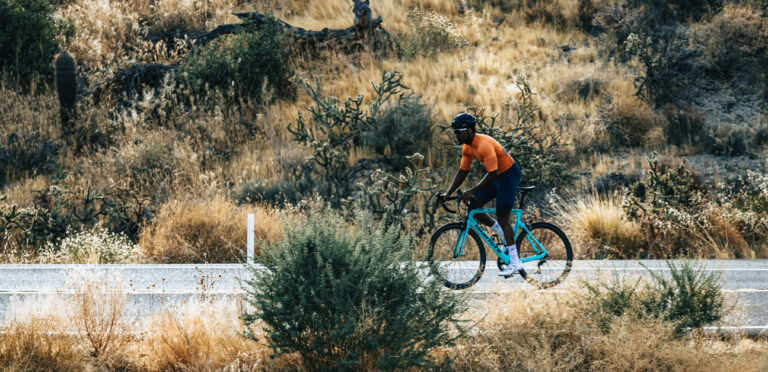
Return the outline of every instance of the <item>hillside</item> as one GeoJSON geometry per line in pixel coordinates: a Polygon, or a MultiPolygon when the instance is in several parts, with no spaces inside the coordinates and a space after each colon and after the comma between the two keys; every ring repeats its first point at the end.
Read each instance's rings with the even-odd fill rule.
{"type": "MultiPolygon", "coordinates": [[[[7,262],[227,262],[240,260],[245,239],[245,214],[257,213],[259,240],[277,239],[282,227],[281,218],[327,205],[351,217],[355,209],[365,209],[425,241],[434,227],[453,218],[434,207],[434,193],[447,189],[458,165],[459,148],[447,127],[455,114],[468,111],[481,118],[481,131],[498,137],[523,168],[523,184],[535,184],[538,191],[529,212],[562,224],[574,244],[578,258],[647,257],[768,258],[768,82],[768,17],[766,1],[674,0],[567,0],[371,1],[372,16],[383,19],[375,36],[351,44],[298,42],[270,22],[202,43],[197,41],[217,26],[243,22],[232,13],[255,12],[306,30],[343,29],[354,25],[353,2],[338,0],[263,1],[207,0],[132,0],[120,2],[93,0],[0,0],[1,49],[0,122],[0,260],[7,262]],[[61,117],[52,61],[58,51],[67,50],[77,62],[76,117],[68,123],[61,117]]],[[[476,166],[467,182],[477,183],[483,172],[476,166]]]]}

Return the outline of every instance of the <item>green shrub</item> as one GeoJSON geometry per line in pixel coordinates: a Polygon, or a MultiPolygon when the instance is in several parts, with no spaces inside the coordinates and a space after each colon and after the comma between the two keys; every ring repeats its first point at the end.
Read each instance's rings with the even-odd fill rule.
{"type": "Polygon", "coordinates": [[[59,150],[52,138],[48,138],[41,133],[22,127],[5,135],[4,141],[0,142],[0,188],[13,181],[20,176],[31,176],[39,174],[48,174],[55,170],[58,164],[59,150]]]}
{"type": "Polygon", "coordinates": [[[266,25],[256,32],[246,32],[219,38],[204,46],[197,48],[182,61],[176,73],[177,80],[188,87],[193,95],[204,98],[212,91],[216,90],[233,99],[240,96],[248,96],[259,102],[265,98],[264,94],[273,91],[279,96],[283,97],[293,95],[290,80],[292,73],[288,60],[289,54],[277,26],[266,25]]]}
{"type": "Polygon", "coordinates": [[[721,274],[717,272],[707,272],[703,266],[696,267],[690,261],[685,261],[679,266],[668,260],[669,277],[650,271],[654,281],[653,285],[642,302],[644,307],[652,314],[657,314],[667,320],[677,323],[676,332],[681,333],[685,332],[689,329],[698,328],[722,319],[726,310],[724,297],[721,291],[722,283],[721,274]]]}
{"type": "Polygon", "coordinates": [[[58,35],[72,34],[72,29],[63,22],[52,17],[54,8],[50,0],[0,0],[0,57],[0,70],[23,87],[28,87],[32,80],[38,77],[52,77],[53,70],[52,63],[54,55],[59,51],[59,44],[58,35]]]}
{"type": "Polygon", "coordinates": [[[429,352],[434,347],[451,344],[456,337],[448,330],[455,325],[462,329],[456,315],[466,307],[456,294],[442,290],[441,282],[423,276],[418,265],[409,260],[414,241],[395,227],[386,228],[372,222],[371,216],[360,216],[357,229],[347,226],[341,218],[329,212],[311,213],[306,220],[289,221],[285,229],[284,239],[269,246],[264,253],[264,271],[251,267],[255,279],[246,282],[248,301],[255,310],[244,315],[246,325],[259,321],[265,324],[265,337],[277,353],[299,353],[307,370],[338,370],[407,369],[411,367],[428,367],[434,362],[429,352]]]}
{"type": "Polygon", "coordinates": [[[689,261],[685,261],[678,265],[668,260],[669,276],[647,269],[653,279],[651,283],[614,277],[613,280],[594,283],[584,283],[589,293],[587,300],[588,312],[594,318],[598,318],[598,323],[603,330],[607,330],[612,322],[625,315],[637,318],[650,317],[659,318],[676,323],[675,332],[679,335],[685,334],[691,329],[699,328],[722,319],[727,309],[721,289],[722,285],[721,275],[717,272],[707,272],[703,266],[696,266],[689,261]]]}
{"type": "Polygon", "coordinates": [[[364,146],[372,148],[379,154],[383,155],[396,167],[401,168],[409,163],[406,157],[418,152],[425,153],[432,141],[433,120],[429,108],[424,104],[420,102],[420,97],[413,95],[401,96],[397,101],[381,109],[373,122],[363,129],[361,135],[364,146]]]}

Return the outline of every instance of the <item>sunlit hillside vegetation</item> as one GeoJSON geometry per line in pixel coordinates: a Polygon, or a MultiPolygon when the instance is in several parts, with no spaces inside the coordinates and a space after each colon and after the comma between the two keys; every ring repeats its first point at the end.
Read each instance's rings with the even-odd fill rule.
{"type": "MultiPolygon", "coordinates": [[[[303,214],[310,204],[325,203],[351,217],[355,209],[365,209],[425,241],[434,227],[452,218],[434,208],[434,194],[448,187],[460,154],[446,126],[455,114],[469,110],[482,118],[481,130],[500,138],[523,168],[523,184],[536,184],[539,191],[529,212],[562,225],[573,241],[578,258],[693,257],[718,258],[768,258],[767,98],[768,18],[765,1],[573,0],[370,1],[374,16],[381,16],[388,36],[382,44],[362,42],[355,48],[299,45],[270,27],[220,37],[203,46],[192,41],[219,25],[242,22],[232,12],[265,12],[291,25],[312,30],[343,28],[353,25],[352,2],[341,0],[263,1],[205,0],[65,0],[0,0],[0,22],[13,26],[0,35],[0,229],[2,262],[233,262],[243,257],[246,213],[257,213],[259,240],[279,239],[282,215],[303,214]],[[70,52],[78,64],[77,118],[71,125],[61,122],[51,60],[60,49],[70,52]]],[[[476,182],[483,172],[477,168],[468,182],[476,182]]]]}

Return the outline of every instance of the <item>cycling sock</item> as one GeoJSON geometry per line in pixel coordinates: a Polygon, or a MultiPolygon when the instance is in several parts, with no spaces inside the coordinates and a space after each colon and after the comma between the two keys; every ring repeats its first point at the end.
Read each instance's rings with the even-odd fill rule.
{"type": "Polygon", "coordinates": [[[510,262],[517,261],[519,261],[519,259],[516,246],[517,245],[513,244],[509,246],[505,246],[504,248],[507,253],[509,253],[510,258],[510,262]]]}
{"type": "Polygon", "coordinates": [[[497,233],[500,237],[501,238],[502,244],[506,244],[506,243],[502,227],[501,226],[498,222],[499,221],[494,221],[494,225],[492,227],[493,230],[497,232],[497,233]]]}

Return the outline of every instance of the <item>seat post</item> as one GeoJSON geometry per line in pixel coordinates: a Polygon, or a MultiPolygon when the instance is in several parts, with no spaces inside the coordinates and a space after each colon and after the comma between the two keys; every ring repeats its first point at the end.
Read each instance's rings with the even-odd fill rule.
{"type": "Polygon", "coordinates": [[[518,192],[521,194],[519,204],[519,209],[524,209],[524,203],[525,197],[527,193],[535,189],[535,186],[520,186],[522,187],[518,187],[518,192]]]}

